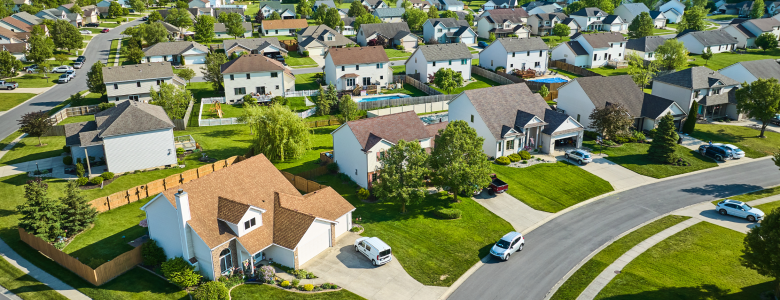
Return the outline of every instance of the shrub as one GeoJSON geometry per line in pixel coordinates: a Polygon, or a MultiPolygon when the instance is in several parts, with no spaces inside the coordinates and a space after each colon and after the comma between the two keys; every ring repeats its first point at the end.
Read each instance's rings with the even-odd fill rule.
{"type": "Polygon", "coordinates": [[[351,228],[350,231],[352,232],[356,232],[360,231],[360,227],[355,226],[351,228]]]}
{"type": "Polygon", "coordinates": [[[370,191],[364,188],[362,188],[358,190],[357,194],[359,199],[361,200],[365,200],[369,198],[370,196],[370,191]]]}
{"type": "Polygon", "coordinates": [[[594,140],[596,140],[598,136],[598,133],[593,131],[586,131],[588,130],[584,131],[584,136],[589,139],[594,140]]]}
{"type": "Polygon", "coordinates": [[[180,156],[184,154],[185,152],[186,151],[182,148],[176,148],[176,152],[177,156],[180,156]]]}
{"type": "Polygon", "coordinates": [[[185,165],[184,160],[182,159],[177,159],[178,166],[179,165],[185,165]]]}
{"type": "Polygon", "coordinates": [[[115,176],[116,175],[112,172],[106,172],[102,173],[100,177],[101,177],[105,180],[110,180],[114,178],[115,176]]]}
{"type": "Polygon", "coordinates": [[[144,264],[150,266],[156,266],[160,264],[166,260],[166,256],[163,248],[158,245],[155,240],[150,239],[150,240],[143,244],[141,252],[144,264]]]}
{"type": "Polygon", "coordinates": [[[633,133],[633,137],[636,143],[637,142],[642,142],[646,140],[646,137],[642,132],[638,131],[634,131],[633,133]]]}
{"type": "Polygon", "coordinates": [[[163,275],[170,281],[180,287],[188,287],[196,285],[200,280],[202,276],[194,272],[194,268],[181,257],[177,257],[168,260],[162,263],[161,268],[163,275]]]}
{"type": "Polygon", "coordinates": [[[401,51],[405,50],[404,46],[402,45],[398,45],[397,44],[396,49],[401,51]]]}
{"type": "Polygon", "coordinates": [[[309,53],[310,54],[308,50],[304,51],[303,51],[302,55],[304,56],[302,57],[309,57],[309,53]]]}
{"type": "Polygon", "coordinates": [[[632,142],[632,141],[631,137],[625,136],[616,136],[612,138],[612,141],[619,144],[623,144],[632,142]]]}
{"type": "Polygon", "coordinates": [[[99,177],[95,177],[91,179],[90,178],[90,183],[94,184],[95,185],[99,185],[103,183],[104,179],[102,177],[98,176],[99,177]]]}
{"type": "Polygon", "coordinates": [[[73,160],[72,156],[64,156],[63,159],[63,164],[66,165],[71,165],[73,164],[73,160]]]}
{"type": "Polygon", "coordinates": [[[442,219],[459,219],[462,215],[462,211],[458,209],[446,208],[442,208],[444,209],[439,209],[434,211],[434,215],[442,219]]]}
{"type": "Polygon", "coordinates": [[[286,280],[282,282],[281,285],[282,287],[286,287],[290,286],[290,282],[286,280]]]}
{"type": "Polygon", "coordinates": [[[528,162],[527,160],[524,160],[520,163],[525,164],[529,163],[528,162]]]}
{"type": "Polygon", "coordinates": [[[116,106],[116,103],[100,103],[98,106],[99,110],[105,110],[116,106]]]}
{"type": "Polygon", "coordinates": [[[651,138],[652,139],[657,131],[656,129],[651,129],[653,130],[649,130],[647,134],[647,138],[651,138]]]}
{"type": "Polygon", "coordinates": [[[66,153],[71,153],[71,149],[70,146],[66,146],[68,145],[64,146],[63,147],[63,151],[66,153]]]}
{"type": "Polygon", "coordinates": [[[313,288],[313,291],[317,292],[322,291],[322,288],[319,286],[317,286],[313,288]]]}
{"type": "Polygon", "coordinates": [[[331,173],[338,173],[339,168],[338,164],[334,163],[329,163],[326,167],[327,170],[331,173]]]}
{"type": "Polygon", "coordinates": [[[291,285],[295,287],[297,287],[299,285],[300,281],[299,279],[294,279],[291,281],[291,285]]]}
{"type": "Polygon", "coordinates": [[[78,184],[79,185],[81,186],[85,185],[89,182],[89,178],[85,177],[78,177],[76,180],[78,184]]]}
{"type": "Polygon", "coordinates": [[[81,158],[77,159],[76,169],[77,177],[84,177],[84,173],[85,171],[84,167],[81,162],[81,158]]]}
{"type": "Polygon", "coordinates": [[[216,281],[210,281],[201,285],[194,291],[193,295],[195,300],[225,300],[229,299],[229,293],[228,289],[225,285],[220,282],[216,281]]]}
{"type": "Polygon", "coordinates": [[[271,283],[274,279],[275,275],[275,271],[274,267],[270,266],[264,266],[260,268],[260,273],[262,276],[263,281],[267,283],[271,283]]]}
{"type": "Polygon", "coordinates": [[[506,70],[506,68],[501,66],[497,67],[496,67],[495,71],[497,72],[495,73],[504,73],[506,70]]]}
{"type": "Polygon", "coordinates": [[[507,165],[511,163],[510,159],[504,156],[500,157],[495,160],[496,162],[497,163],[501,165],[507,165]]]}
{"type": "Polygon", "coordinates": [[[514,153],[507,156],[510,160],[512,162],[516,162],[521,160],[521,156],[518,154],[516,153],[514,153]]]}
{"type": "Polygon", "coordinates": [[[522,160],[527,160],[531,158],[531,155],[528,151],[524,150],[523,150],[518,153],[522,160]]]}
{"type": "Polygon", "coordinates": [[[256,99],[250,95],[244,95],[243,99],[243,104],[246,105],[256,105],[257,103],[257,99],[256,99]]]}
{"type": "Polygon", "coordinates": [[[608,146],[615,146],[616,144],[616,143],[610,140],[604,140],[602,143],[603,145],[608,146]]]}

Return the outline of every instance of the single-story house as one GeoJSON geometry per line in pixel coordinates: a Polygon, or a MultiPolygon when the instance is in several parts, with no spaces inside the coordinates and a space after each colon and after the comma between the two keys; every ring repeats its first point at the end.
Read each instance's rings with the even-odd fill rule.
{"type": "Polygon", "coordinates": [[[723,29],[716,29],[718,30],[700,31],[696,31],[686,30],[677,35],[676,38],[683,43],[688,51],[693,54],[701,54],[708,48],[714,53],[729,52],[737,47],[738,41],[736,38],[723,29]]]}
{"type": "Polygon", "coordinates": [[[162,42],[143,49],[145,56],[147,62],[159,62],[166,61],[182,63],[187,65],[196,64],[204,64],[208,52],[208,48],[196,42],[186,41],[177,41],[175,42],[162,42]]]}
{"type": "Polygon", "coordinates": [[[448,68],[454,71],[461,73],[464,80],[471,80],[471,66],[472,56],[468,46],[462,43],[452,43],[450,44],[420,45],[414,52],[405,62],[406,72],[409,75],[417,74],[421,82],[428,83],[428,76],[436,73],[439,69],[448,68]]]}
{"type": "Polygon", "coordinates": [[[777,63],[775,59],[766,59],[762,60],[758,60],[738,62],[719,70],[717,72],[741,84],[746,82],[749,84],[759,79],[766,79],[775,78],[780,79],[780,64],[777,63]]]}
{"type": "Polygon", "coordinates": [[[261,24],[261,33],[266,36],[287,36],[295,34],[298,31],[304,28],[308,27],[307,21],[304,19],[285,19],[281,20],[263,20],[261,24]]]}
{"type": "Polygon", "coordinates": [[[737,47],[744,48],[751,48],[756,47],[755,42],[755,38],[751,38],[751,36],[757,37],[765,33],[773,34],[777,40],[780,35],[780,20],[773,18],[763,18],[761,19],[750,19],[738,24],[733,24],[724,28],[725,31],[733,36],[738,40],[737,47]]]}
{"type": "Polygon", "coordinates": [[[27,51],[28,53],[29,43],[19,42],[17,43],[0,43],[0,52],[7,51],[18,60],[25,62],[27,61],[26,56],[27,51]]]}

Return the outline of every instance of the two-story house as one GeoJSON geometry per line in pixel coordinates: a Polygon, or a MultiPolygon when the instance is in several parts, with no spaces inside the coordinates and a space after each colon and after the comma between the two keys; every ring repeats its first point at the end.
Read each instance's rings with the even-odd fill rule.
{"type": "Polygon", "coordinates": [[[501,9],[510,8],[514,8],[519,6],[517,0],[489,0],[483,4],[482,7],[485,10],[501,9]]]}
{"type": "Polygon", "coordinates": [[[311,56],[319,56],[324,57],[329,48],[339,48],[350,44],[354,44],[354,42],[337,31],[325,25],[320,25],[316,26],[310,26],[300,30],[296,33],[298,44],[298,52],[302,53],[307,50],[311,56]]]}
{"type": "Polygon", "coordinates": [[[25,43],[25,45],[30,34],[23,32],[13,32],[5,28],[0,27],[0,44],[4,44],[25,43]]]}
{"type": "Polygon", "coordinates": [[[642,3],[624,3],[614,9],[613,14],[621,17],[626,23],[630,23],[643,12],[651,13],[646,5],[642,3]]]}
{"type": "Polygon", "coordinates": [[[337,8],[337,4],[332,0],[316,0],[314,3],[313,8],[312,6],[313,11],[317,11],[320,7],[324,6],[328,8],[337,8]]]}
{"type": "Polygon", "coordinates": [[[528,9],[527,12],[530,15],[548,13],[562,13],[562,9],[560,5],[556,4],[547,4],[549,5],[545,5],[537,6],[531,9],[528,9]]]}
{"type": "Polygon", "coordinates": [[[229,102],[240,100],[247,94],[251,94],[263,96],[284,96],[286,92],[291,92],[295,91],[295,77],[289,69],[276,60],[272,59],[260,54],[247,54],[226,63],[221,66],[221,73],[223,77],[225,89],[225,99],[229,102]]]}
{"type": "MultiPolygon", "coordinates": [[[[221,23],[214,23],[213,28],[215,34],[215,38],[223,39],[228,38],[237,38],[234,36],[229,34],[225,24],[221,23]]],[[[253,29],[251,22],[242,22],[243,34],[238,37],[251,38],[253,29]]]]}
{"type": "Polygon", "coordinates": [[[648,37],[633,39],[629,39],[626,44],[626,56],[630,53],[635,53],[645,60],[652,61],[656,59],[655,51],[657,50],[658,46],[662,45],[668,38],[660,36],[646,36],[648,37]]]}
{"type": "Polygon", "coordinates": [[[553,29],[556,24],[564,24],[570,28],[569,36],[579,32],[580,28],[579,24],[572,18],[567,17],[564,13],[545,13],[543,14],[537,14],[529,16],[527,26],[531,34],[541,36],[548,36],[553,34],[553,29]]]}
{"type": "MultiPolygon", "coordinates": [[[[342,17],[341,19],[344,24],[343,28],[336,28],[340,33],[346,36],[350,35],[354,35],[358,34],[354,27],[354,23],[356,19],[355,17],[342,17]]],[[[370,25],[368,24],[362,24],[365,25],[370,25]]]]}
{"type": "Polygon", "coordinates": [[[371,13],[375,16],[379,18],[382,22],[387,23],[395,23],[404,22],[402,17],[405,12],[405,8],[380,8],[375,10],[371,13]]]}
{"type": "Polygon", "coordinates": [[[740,83],[718,72],[702,66],[690,68],[654,78],[652,86],[652,94],[675,101],[686,111],[689,111],[694,101],[698,103],[698,114],[704,118],[713,118],[726,117],[736,120],[743,118],[736,109],[736,99],[734,92],[740,83]]]}
{"type": "Polygon", "coordinates": [[[571,41],[562,43],[553,48],[551,55],[552,60],[562,60],[569,64],[587,68],[594,68],[604,66],[610,61],[619,61],[624,60],[627,39],[620,33],[609,32],[607,33],[601,33],[587,34],[577,33],[571,37],[571,41]]]}
{"type": "Polygon", "coordinates": [[[309,26],[305,19],[284,19],[282,20],[263,20],[260,29],[262,34],[266,36],[288,36],[293,35],[300,30],[309,26]]]}
{"type": "Polygon", "coordinates": [[[199,64],[204,64],[206,60],[206,56],[209,51],[207,47],[196,42],[186,41],[177,41],[175,42],[166,42],[158,43],[143,49],[146,62],[161,62],[166,61],[182,63],[186,65],[199,64]]]}
{"type": "Polygon", "coordinates": [[[598,8],[594,7],[589,7],[587,8],[583,8],[577,11],[570,14],[571,18],[575,19],[582,28],[581,31],[597,31],[602,30],[603,20],[610,15],[598,8]]]}
{"type": "Polygon", "coordinates": [[[30,0],[13,0],[13,6],[12,10],[14,14],[15,13],[19,12],[22,5],[32,5],[32,1],[30,0]]]}
{"type": "Polygon", "coordinates": [[[70,22],[74,26],[79,27],[83,25],[83,22],[81,14],[71,13],[66,12],[55,8],[43,10],[37,13],[35,16],[41,19],[46,19],[55,21],[60,20],[64,20],[70,22]]]}
{"type": "Polygon", "coordinates": [[[383,8],[389,8],[389,5],[382,0],[360,0],[361,4],[366,7],[367,7],[369,12],[370,12],[376,9],[383,8]]]}
{"type": "Polygon", "coordinates": [[[436,6],[439,11],[460,11],[464,10],[465,5],[463,2],[456,0],[427,0],[431,5],[436,6]]]}
{"type": "Polygon", "coordinates": [[[435,137],[441,129],[446,128],[448,122],[444,122],[427,125],[412,111],[350,121],[342,125],[332,132],[333,142],[333,156],[341,171],[350,177],[355,183],[364,188],[372,188],[372,183],[379,179],[377,172],[381,170],[381,160],[384,156],[386,151],[396,145],[401,140],[409,142],[418,141],[423,149],[429,151],[433,150],[435,137]]]}
{"type": "Polygon", "coordinates": [[[387,23],[365,24],[361,25],[360,29],[357,34],[356,39],[360,46],[367,46],[371,40],[376,40],[378,45],[386,45],[392,47],[399,45],[403,46],[405,50],[412,51],[418,47],[420,38],[411,32],[407,23],[403,22],[404,23],[387,23]]]}
{"type": "Polygon", "coordinates": [[[600,31],[616,32],[620,32],[627,31],[629,23],[623,20],[620,16],[614,15],[609,15],[602,20],[602,25],[600,31]]]}
{"type": "MultiPolygon", "coordinates": [[[[407,0],[405,1],[409,1],[412,5],[412,8],[419,9],[420,9],[427,12],[430,9],[431,5],[428,1],[424,0],[407,0]]],[[[403,3],[405,0],[398,0],[396,3],[396,7],[403,7],[403,3]]]]}
{"type": "Polygon", "coordinates": [[[452,43],[477,44],[477,34],[472,30],[467,21],[463,20],[458,20],[454,18],[435,18],[433,19],[428,19],[423,25],[423,38],[425,43],[432,43],[429,41],[433,41],[436,43],[452,43]]]}
{"type": "Polygon", "coordinates": [[[259,9],[262,13],[265,18],[269,17],[275,12],[279,13],[282,19],[293,19],[296,17],[294,4],[283,4],[279,1],[260,1],[259,4],[259,9]]]}
{"type": "Polygon", "coordinates": [[[684,44],[688,51],[693,54],[701,54],[708,48],[714,53],[729,52],[737,47],[738,41],[736,38],[723,29],[716,29],[718,30],[696,31],[686,30],[677,35],[676,39],[684,44]]]}
{"type": "Polygon", "coordinates": [[[753,7],[754,1],[743,1],[738,3],[726,3],[718,7],[718,11],[724,14],[737,15],[741,17],[745,17],[749,16],[750,12],[751,12],[753,7]]]}
{"type": "Polygon", "coordinates": [[[108,101],[117,101],[130,100],[135,101],[148,102],[151,98],[149,93],[152,88],[159,90],[160,83],[165,83],[177,85],[182,87],[185,86],[185,81],[173,74],[172,67],[169,62],[156,62],[154,63],[145,63],[133,65],[103,67],[103,81],[106,87],[106,92],[108,101]]]}
{"type": "Polygon", "coordinates": [[[462,43],[454,43],[450,44],[422,45],[406,60],[405,65],[407,74],[419,74],[419,80],[427,84],[429,75],[435,74],[439,69],[448,68],[454,71],[461,73],[464,80],[471,80],[471,66],[472,56],[467,46],[462,43]]]}
{"type": "Polygon", "coordinates": [[[780,10],[777,9],[780,7],[780,1],[769,1],[765,2],[766,11],[769,16],[773,16],[777,15],[780,11],[780,10]]]}
{"type": "Polygon", "coordinates": [[[680,22],[682,17],[685,12],[686,5],[677,0],[671,0],[659,6],[658,11],[661,11],[667,18],[669,23],[676,23],[680,22]]]}
{"type": "Polygon", "coordinates": [[[732,24],[722,29],[737,39],[737,47],[742,48],[752,48],[756,47],[754,39],[762,34],[767,33],[774,35],[775,39],[780,38],[780,21],[774,18],[764,18],[760,19],[751,19],[738,24],[732,24]]]}
{"type": "Polygon", "coordinates": [[[492,32],[497,38],[504,37],[510,34],[515,34],[519,37],[530,37],[530,30],[523,25],[530,19],[528,14],[523,8],[510,8],[508,9],[498,9],[488,10],[481,14],[475,21],[477,27],[478,37],[487,39],[492,32]]]}
{"type": "Polygon", "coordinates": [[[369,47],[359,47],[333,48],[328,51],[325,58],[324,74],[326,83],[334,85],[337,90],[353,90],[360,86],[364,90],[366,86],[375,85],[381,87],[386,87],[388,83],[392,81],[392,70],[389,64],[389,59],[383,48],[379,46],[371,46],[369,47]]]}
{"type": "Polygon", "coordinates": [[[650,11],[649,14],[651,18],[652,20],[653,18],[653,26],[660,29],[665,27],[668,19],[663,12],[659,11],[650,11]]]}
{"type": "Polygon", "coordinates": [[[487,69],[494,70],[498,67],[503,67],[508,74],[513,70],[525,70],[532,69],[538,71],[547,71],[549,46],[539,37],[532,37],[530,38],[502,38],[496,40],[479,53],[480,60],[479,61],[480,67],[487,69]]]}

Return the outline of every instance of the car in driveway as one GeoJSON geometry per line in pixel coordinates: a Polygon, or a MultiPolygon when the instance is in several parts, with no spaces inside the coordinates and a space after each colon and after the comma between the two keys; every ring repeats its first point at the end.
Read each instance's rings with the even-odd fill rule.
{"type": "Polygon", "coordinates": [[[92,33],[92,32],[88,30],[82,30],[78,32],[82,33],[80,34],[87,35],[92,33]]]}
{"type": "Polygon", "coordinates": [[[66,83],[70,81],[71,77],[67,74],[61,74],[58,80],[59,83],[66,83]]]}
{"type": "Polygon", "coordinates": [[[97,27],[100,25],[97,23],[88,23],[83,26],[85,27],[97,27]]]}
{"type": "Polygon", "coordinates": [[[372,263],[375,266],[383,265],[390,262],[392,259],[391,253],[392,251],[389,245],[388,245],[380,239],[376,237],[361,237],[355,241],[354,245],[357,252],[361,253],[367,257],[372,263]]]}
{"type": "Polygon", "coordinates": [[[498,241],[494,245],[490,250],[490,254],[501,259],[505,261],[508,260],[512,253],[521,251],[524,247],[524,238],[521,233],[513,231],[505,235],[498,241]]]}
{"type": "Polygon", "coordinates": [[[51,72],[54,73],[65,73],[70,70],[74,70],[73,69],[71,66],[67,66],[63,65],[58,67],[57,67],[52,70],[51,72]]]}
{"type": "Polygon", "coordinates": [[[83,63],[81,62],[75,62],[73,66],[74,69],[79,69],[83,67],[83,63]]]}
{"type": "Polygon", "coordinates": [[[725,161],[732,158],[733,153],[732,153],[731,149],[722,146],[705,144],[700,146],[698,150],[701,155],[709,157],[714,159],[718,161],[725,161]]]}
{"type": "Polygon", "coordinates": [[[485,41],[481,41],[479,42],[478,43],[478,47],[483,48],[483,49],[489,46],[488,43],[484,42],[485,41]]]}
{"type": "Polygon", "coordinates": [[[764,212],[759,209],[752,207],[746,203],[736,200],[726,199],[716,204],[716,211],[722,215],[730,215],[738,217],[747,219],[749,221],[754,222],[762,220],[765,216],[764,212]]]}
{"type": "Polygon", "coordinates": [[[572,149],[574,150],[569,150],[565,152],[565,157],[567,160],[570,159],[575,161],[582,165],[593,162],[592,155],[592,154],[587,151],[578,149],[572,149]]]}
{"type": "Polygon", "coordinates": [[[101,29],[101,33],[108,33],[110,30],[108,28],[106,28],[102,30],[101,29]]]}
{"type": "Polygon", "coordinates": [[[737,147],[737,146],[730,144],[713,143],[713,146],[719,146],[724,147],[732,151],[732,159],[737,159],[744,158],[745,156],[745,152],[737,147]]]}

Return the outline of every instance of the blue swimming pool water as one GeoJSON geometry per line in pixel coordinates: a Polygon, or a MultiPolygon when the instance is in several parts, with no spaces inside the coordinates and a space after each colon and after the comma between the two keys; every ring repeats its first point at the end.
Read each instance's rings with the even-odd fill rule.
{"type": "Polygon", "coordinates": [[[374,97],[362,98],[356,102],[366,102],[384,100],[397,99],[411,97],[408,95],[394,95],[392,96],[384,96],[374,97]]]}
{"type": "Polygon", "coordinates": [[[530,81],[546,83],[560,83],[567,82],[569,81],[562,78],[556,77],[554,78],[550,78],[531,80],[527,80],[530,81]]]}

